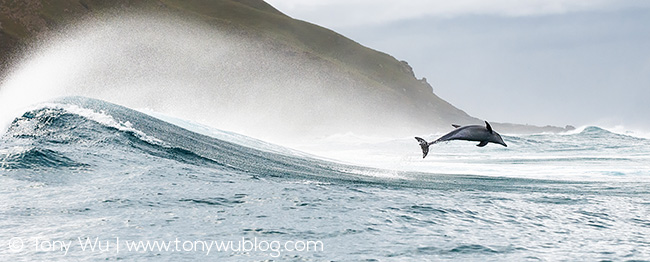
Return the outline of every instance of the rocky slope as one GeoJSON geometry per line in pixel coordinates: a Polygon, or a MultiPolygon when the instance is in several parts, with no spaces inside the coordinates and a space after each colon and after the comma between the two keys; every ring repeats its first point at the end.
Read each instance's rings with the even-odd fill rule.
{"type": "MultiPolygon", "coordinates": [[[[202,21],[214,28],[258,42],[260,47],[279,50],[301,61],[314,61],[331,74],[342,74],[323,82],[318,88],[327,89],[336,84],[335,80],[341,78],[341,82],[349,85],[338,89],[348,88],[351,95],[368,97],[357,105],[349,106],[356,99],[342,99],[338,105],[336,101],[327,104],[331,107],[342,108],[350,106],[348,110],[333,111],[326,116],[322,116],[317,123],[305,123],[316,129],[321,129],[321,125],[331,125],[335,122],[361,132],[389,126],[408,133],[425,132],[449,129],[450,123],[465,124],[482,122],[450,104],[434,94],[431,86],[423,79],[417,79],[409,65],[387,54],[367,48],[333,31],[300,20],[292,19],[261,0],[116,0],[112,1],[92,0],[30,0],[22,1],[0,0],[0,58],[3,74],[11,67],[11,62],[20,57],[20,49],[42,36],[65,27],[79,20],[108,13],[121,13],[136,10],[157,13],[169,13],[202,21]],[[382,108],[382,110],[355,110],[363,107],[382,108]],[[343,121],[336,115],[348,114],[343,121]]],[[[495,128],[503,132],[553,132],[566,130],[558,127],[539,127],[494,123],[495,128]]],[[[304,89],[304,96],[308,97],[313,90],[304,89]]],[[[308,119],[306,115],[295,115],[299,118],[308,119]]]]}

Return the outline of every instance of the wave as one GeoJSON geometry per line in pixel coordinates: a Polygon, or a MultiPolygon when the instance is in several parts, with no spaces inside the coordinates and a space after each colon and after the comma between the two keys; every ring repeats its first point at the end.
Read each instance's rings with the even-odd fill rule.
{"type": "MultiPolygon", "coordinates": [[[[378,168],[414,172],[457,174],[475,174],[483,176],[585,181],[638,180],[650,176],[650,169],[646,163],[650,160],[650,140],[610,131],[604,128],[595,126],[586,126],[568,133],[549,133],[518,135],[502,135],[509,148],[490,145],[482,148],[476,147],[474,142],[458,141],[438,144],[431,148],[430,154],[426,159],[422,159],[420,150],[413,137],[392,138],[370,137],[363,137],[347,134],[332,136],[316,141],[316,144],[297,148],[313,154],[353,164],[378,168]]],[[[430,134],[427,138],[434,139],[443,134],[430,134]]]]}
{"type": "Polygon", "coordinates": [[[579,135],[588,136],[586,135],[595,136],[605,136],[610,135],[630,138],[633,139],[650,139],[650,135],[642,131],[634,130],[629,129],[622,126],[608,127],[601,127],[593,125],[586,125],[577,128],[573,130],[561,133],[559,134],[568,135],[579,135]]]}
{"type": "Polygon", "coordinates": [[[1,153],[2,157],[0,161],[0,167],[6,169],[28,169],[37,170],[41,168],[57,167],[74,168],[85,167],[87,164],[76,162],[56,151],[48,149],[30,148],[25,150],[13,151],[1,153]]]}
{"type": "MultiPolygon", "coordinates": [[[[219,139],[194,132],[128,108],[102,101],[83,97],[66,97],[45,104],[38,108],[27,112],[14,120],[2,138],[0,153],[0,162],[5,170],[21,167],[29,168],[39,163],[44,167],[63,170],[75,165],[83,165],[91,169],[104,169],[120,161],[131,161],[124,155],[129,155],[133,158],[160,158],[226,172],[260,176],[295,178],[306,178],[323,182],[340,181],[359,181],[365,183],[380,183],[391,178],[380,178],[368,176],[367,168],[354,167],[291,154],[282,154],[258,140],[232,134],[228,136],[241,144],[219,139]],[[28,144],[32,149],[22,156],[33,155],[37,152],[46,152],[38,160],[33,157],[18,157],[19,154],[10,153],[9,148],[28,144]],[[263,145],[262,149],[253,148],[254,145],[263,145]]],[[[288,149],[283,152],[294,152],[288,149]]]]}
{"type": "Polygon", "coordinates": [[[460,187],[473,188],[484,188],[487,182],[494,191],[512,187],[513,183],[537,178],[537,183],[576,178],[581,179],[598,174],[608,177],[625,177],[629,174],[645,174],[647,170],[638,168],[640,163],[648,159],[648,153],[634,151],[641,145],[650,144],[648,140],[612,133],[599,127],[588,127],[575,134],[543,134],[520,136],[504,136],[509,144],[509,148],[486,147],[480,149],[466,143],[451,143],[436,145],[428,158],[423,160],[413,139],[367,138],[350,141],[350,135],[328,137],[304,148],[319,148],[324,151],[314,150],[290,149],[234,133],[214,129],[188,121],[159,115],[153,116],[125,107],[99,100],[82,97],[65,97],[38,106],[14,120],[0,141],[0,174],[19,170],[50,169],[59,172],[82,170],[93,172],[140,166],[158,166],[166,168],[177,163],[188,168],[198,167],[221,174],[236,174],[254,177],[269,177],[307,180],[321,182],[377,184],[404,187],[418,187],[451,189],[460,187]],[[589,163],[599,163],[595,168],[589,163]]]}
{"type": "Polygon", "coordinates": [[[60,32],[54,32],[24,53],[24,57],[11,66],[11,71],[0,83],[0,127],[5,127],[29,105],[63,96],[84,96],[108,101],[133,108],[150,108],[156,111],[253,136],[269,141],[283,141],[309,135],[305,139],[341,130],[369,131],[377,123],[393,123],[392,127],[385,124],[381,131],[415,123],[409,110],[388,106],[392,104],[405,104],[381,84],[369,89],[367,78],[353,73],[342,73],[340,65],[326,59],[315,59],[308,53],[296,52],[293,47],[266,41],[252,41],[251,37],[222,30],[202,22],[167,14],[143,14],[135,12],[112,16],[91,17],[60,32]],[[179,39],[193,44],[178,43],[179,39]]]}

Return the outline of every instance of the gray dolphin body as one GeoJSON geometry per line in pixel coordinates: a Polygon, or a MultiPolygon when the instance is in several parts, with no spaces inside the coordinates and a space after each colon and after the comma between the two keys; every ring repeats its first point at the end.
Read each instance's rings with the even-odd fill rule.
{"type": "Polygon", "coordinates": [[[429,146],[436,143],[445,141],[456,140],[479,141],[478,147],[482,147],[486,145],[490,142],[503,145],[503,146],[507,147],[507,146],[501,137],[497,132],[493,131],[489,123],[485,120],[486,126],[474,125],[467,126],[461,127],[457,125],[452,125],[457,128],[452,131],[432,142],[428,142],[423,139],[419,137],[414,137],[419,143],[422,149],[424,159],[427,155],[429,150],[429,146]]]}

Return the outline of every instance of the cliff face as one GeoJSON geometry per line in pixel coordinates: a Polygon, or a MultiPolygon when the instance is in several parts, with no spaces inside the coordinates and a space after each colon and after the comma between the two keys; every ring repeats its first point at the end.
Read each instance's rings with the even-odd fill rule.
{"type": "MultiPolygon", "coordinates": [[[[391,110],[383,111],[362,110],[364,115],[348,117],[349,125],[354,125],[360,121],[372,122],[378,125],[402,126],[411,132],[430,132],[438,128],[447,129],[450,123],[464,124],[481,122],[436,96],[425,79],[416,79],[410,66],[405,62],[399,61],[391,56],[365,47],[333,31],[302,21],[290,18],[261,0],[115,0],[111,1],[95,0],[34,0],[22,1],[0,0],[0,59],[2,66],[0,75],[6,71],[10,62],[21,47],[28,44],[39,36],[64,27],[81,19],[112,12],[127,12],[133,10],[168,13],[203,21],[213,27],[236,34],[245,36],[252,41],[258,41],[262,47],[279,48],[285,52],[316,61],[325,65],[331,71],[339,72],[356,83],[364,83],[351,86],[351,94],[367,94],[375,100],[365,104],[383,105],[391,110]]],[[[320,88],[332,88],[330,82],[320,88]]],[[[335,107],[345,107],[346,105],[329,104],[335,107]]]]}

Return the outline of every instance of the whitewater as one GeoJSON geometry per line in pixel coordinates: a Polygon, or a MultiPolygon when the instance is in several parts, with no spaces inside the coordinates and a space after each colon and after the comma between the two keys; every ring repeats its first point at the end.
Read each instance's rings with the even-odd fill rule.
{"type": "Polygon", "coordinates": [[[302,142],[289,148],[180,119],[83,97],[67,97],[39,104],[15,118],[0,140],[0,255],[6,260],[211,260],[225,258],[233,260],[446,260],[480,261],[527,260],[650,260],[650,244],[646,236],[650,233],[650,185],[647,178],[650,173],[650,139],[615,133],[594,126],[563,134],[503,135],[509,148],[490,146],[479,148],[469,142],[453,142],[436,145],[424,160],[415,139],[362,137],[352,134],[323,137],[310,144],[302,142]]]}
{"type": "Polygon", "coordinates": [[[455,141],[433,145],[425,160],[414,136],[432,140],[453,129],[452,125],[429,133],[412,133],[407,125],[380,126],[367,117],[360,121],[348,115],[390,115],[394,108],[376,103],[383,100],[366,92],[349,93],[367,88],[324,60],[227,32],[197,22],[163,15],[123,14],[90,18],[46,36],[24,50],[0,81],[0,261],[80,261],[113,260],[142,261],[230,260],[239,261],[523,261],[635,261],[650,260],[650,137],[619,128],[584,126],[571,132],[527,135],[501,133],[508,147],[490,145],[480,148],[472,142],[455,141]],[[370,132],[346,132],[352,122],[370,132]]]}

